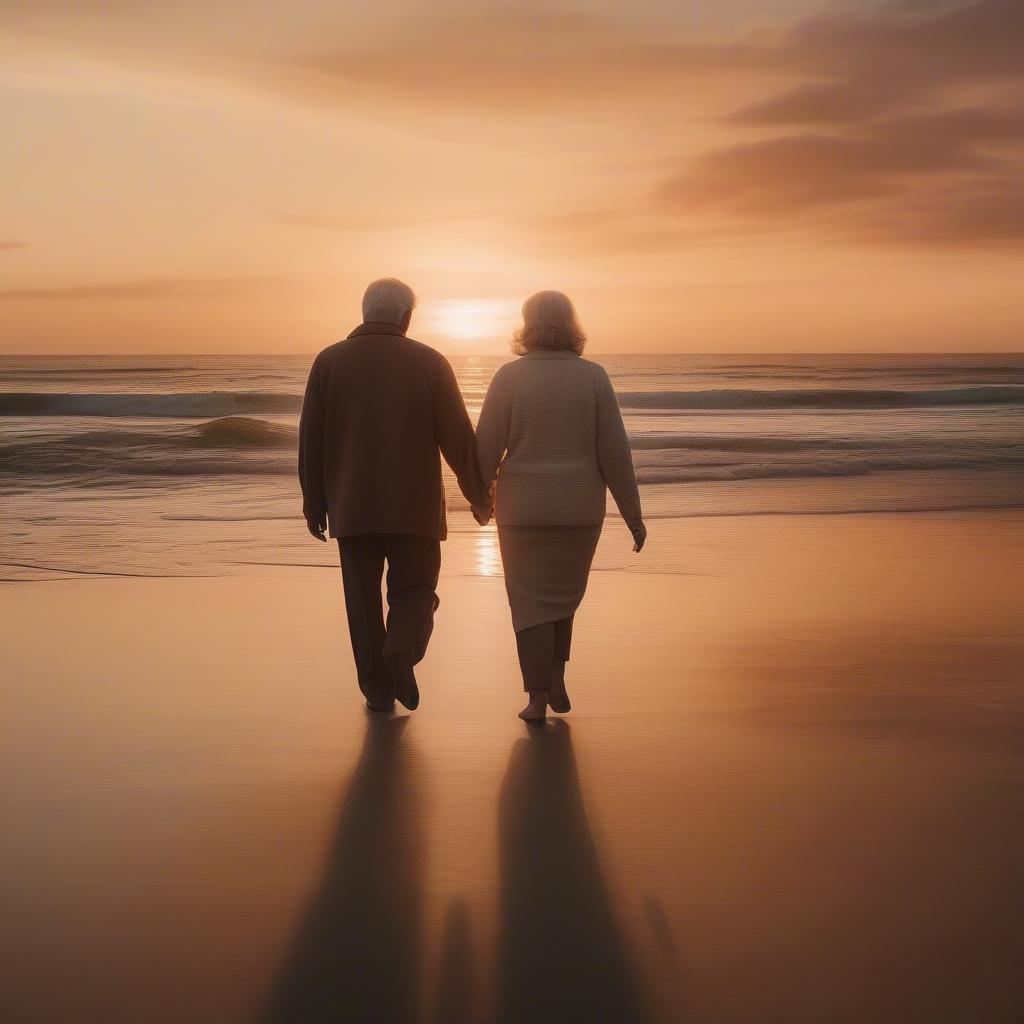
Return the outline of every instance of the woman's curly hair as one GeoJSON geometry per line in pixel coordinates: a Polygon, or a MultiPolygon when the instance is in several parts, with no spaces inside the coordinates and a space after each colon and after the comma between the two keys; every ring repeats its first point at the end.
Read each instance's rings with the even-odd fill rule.
{"type": "Polygon", "coordinates": [[[541,291],[528,298],[522,307],[523,325],[513,336],[512,351],[520,356],[534,350],[569,351],[581,356],[587,338],[581,327],[571,300],[563,293],[556,291],[541,291]]]}

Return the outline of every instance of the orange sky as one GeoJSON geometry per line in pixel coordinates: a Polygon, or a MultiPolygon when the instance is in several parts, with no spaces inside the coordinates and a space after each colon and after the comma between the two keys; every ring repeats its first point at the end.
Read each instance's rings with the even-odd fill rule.
{"type": "Polygon", "coordinates": [[[1024,5],[1018,0],[903,0],[879,5],[780,0],[584,2],[554,4],[460,2],[345,4],[324,0],[178,0],[0,0],[0,188],[0,352],[315,351],[353,327],[364,283],[380,275],[403,276],[422,298],[412,333],[449,351],[504,349],[522,298],[540,288],[560,288],[574,296],[594,351],[1018,350],[1024,346],[1024,188],[1024,5]]]}

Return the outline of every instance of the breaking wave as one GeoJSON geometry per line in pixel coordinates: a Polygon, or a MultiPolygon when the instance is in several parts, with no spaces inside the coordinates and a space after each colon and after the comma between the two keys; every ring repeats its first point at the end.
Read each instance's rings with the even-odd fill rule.
{"type": "Polygon", "coordinates": [[[297,444],[297,431],[290,427],[248,417],[229,416],[204,423],[193,429],[190,436],[196,446],[240,448],[291,448],[297,444]]]}
{"type": "Polygon", "coordinates": [[[92,483],[115,484],[126,477],[145,476],[238,475],[281,475],[295,472],[294,450],[298,441],[295,428],[248,417],[232,416],[190,427],[159,431],[104,430],[65,434],[43,438],[27,438],[0,445],[0,473],[18,476],[86,476],[92,483]]]}
{"type": "MultiPolygon", "coordinates": [[[[927,435],[872,435],[716,433],[635,433],[631,439],[638,478],[643,484],[812,477],[857,476],[878,472],[909,472],[926,470],[1024,469],[1024,439],[983,437],[940,438],[927,435]]],[[[294,475],[297,432],[293,426],[245,416],[225,416],[192,425],[155,423],[114,429],[37,433],[0,444],[0,475],[27,478],[49,475],[104,486],[132,477],[250,476],[294,475]]]]}

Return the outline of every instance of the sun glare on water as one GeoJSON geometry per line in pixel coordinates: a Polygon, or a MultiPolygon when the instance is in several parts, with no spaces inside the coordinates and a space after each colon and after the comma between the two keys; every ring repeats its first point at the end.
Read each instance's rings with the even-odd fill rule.
{"type": "Polygon", "coordinates": [[[474,535],[476,539],[476,553],[477,571],[479,575],[489,577],[501,575],[501,562],[496,527],[493,522],[486,527],[478,531],[474,535]]]}
{"type": "Polygon", "coordinates": [[[429,326],[433,332],[460,341],[484,340],[507,336],[515,327],[519,321],[520,304],[514,300],[504,299],[476,299],[454,298],[438,301],[428,313],[429,326]]]}

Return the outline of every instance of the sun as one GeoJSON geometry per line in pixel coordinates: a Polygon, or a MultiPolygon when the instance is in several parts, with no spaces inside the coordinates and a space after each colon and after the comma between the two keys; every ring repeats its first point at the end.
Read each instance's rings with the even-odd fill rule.
{"type": "Polygon", "coordinates": [[[451,298],[437,301],[428,313],[427,319],[432,332],[460,341],[486,340],[506,336],[513,330],[518,321],[519,305],[514,299],[491,299],[451,298]]]}

